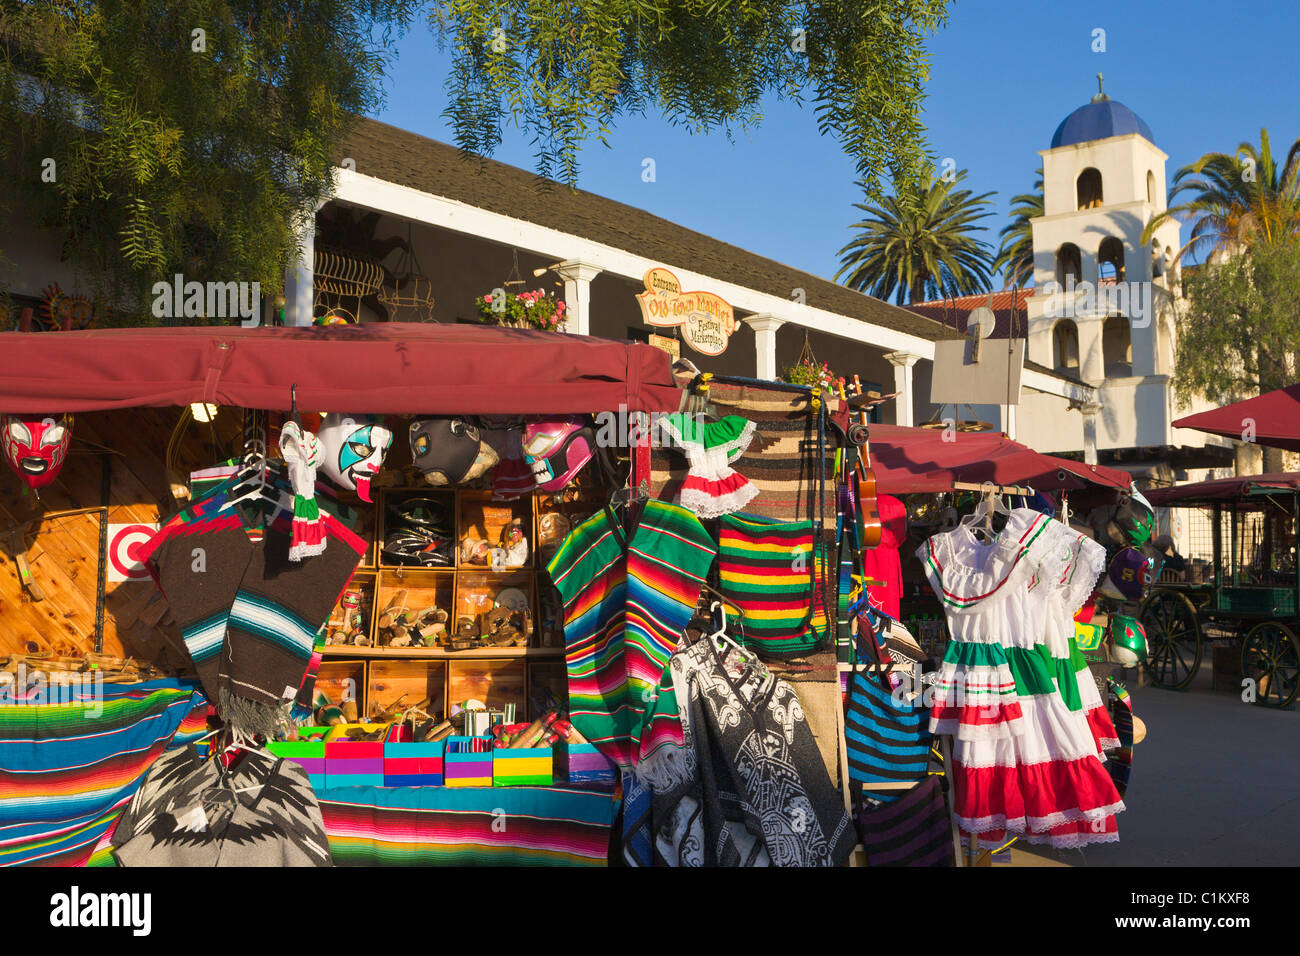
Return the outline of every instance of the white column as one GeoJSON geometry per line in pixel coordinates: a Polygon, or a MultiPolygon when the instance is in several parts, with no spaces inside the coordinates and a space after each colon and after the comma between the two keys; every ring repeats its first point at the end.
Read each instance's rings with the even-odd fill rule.
{"type": "Polygon", "coordinates": [[[1001,405],[1004,426],[1003,430],[1009,439],[1016,440],[1017,436],[1017,405],[1001,405]]]}
{"type": "Polygon", "coordinates": [[[776,380],[778,375],[777,366],[776,332],[786,321],[770,313],[758,313],[742,320],[755,331],[756,365],[755,378],[762,380],[776,380]]]}
{"type": "Polygon", "coordinates": [[[1079,336],[1080,376],[1084,382],[1095,385],[1105,381],[1103,339],[1103,325],[1104,317],[1099,315],[1077,316],[1075,321],[1079,336]]]}
{"type": "Polygon", "coordinates": [[[600,267],[580,259],[569,259],[555,267],[554,271],[564,280],[566,309],[565,320],[567,333],[590,335],[590,282],[603,271],[600,267]]]}
{"type": "Polygon", "coordinates": [[[922,357],[913,353],[899,351],[885,354],[884,358],[894,366],[894,391],[901,393],[895,400],[895,425],[913,426],[915,422],[913,395],[913,366],[922,357]]]}
{"type": "Polygon", "coordinates": [[[1083,418],[1084,463],[1090,465],[1098,465],[1097,432],[1097,415],[1103,407],[1097,403],[1089,403],[1081,406],[1083,418]]]}
{"type": "Polygon", "coordinates": [[[286,270],[285,291],[285,325],[290,326],[310,326],[313,321],[314,283],[314,258],[315,214],[304,222],[300,235],[301,251],[297,261],[286,270]]]}

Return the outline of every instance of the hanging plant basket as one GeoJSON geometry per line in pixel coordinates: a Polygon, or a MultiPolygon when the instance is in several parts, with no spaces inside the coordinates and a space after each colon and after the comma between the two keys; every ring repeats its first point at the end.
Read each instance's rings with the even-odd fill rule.
{"type": "Polygon", "coordinates": [[[536,329],[561,332],[565,331],[566,302],[539,289],[519,293],[507,292],[502,296],[487,294],[476,299],[477,313],[476,317],[479,322],[506,327],[536,329]]]}
{"type": "Polygon", "coordinates": [[[830,394],[837,394],[845,384],[845,378],[836,376],[827,363],[818,363],[811,347],[807,332],[805,331],[803,347],[795,364],[784,369],[782,375],[783,380],[791,384],[814,387],[830,394]]]}

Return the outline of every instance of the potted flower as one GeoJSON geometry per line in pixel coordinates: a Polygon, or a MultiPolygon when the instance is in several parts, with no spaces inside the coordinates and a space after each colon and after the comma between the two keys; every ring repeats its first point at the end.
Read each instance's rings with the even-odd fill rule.
{"type": "Polygon", "coordinates": [[[517,293],[507,292],[502,295],[487,294],[476,298],[478,322],[518,328],[532,328],[550,331],[565,331],[566,302],[539,289],[517,293]]]}
{"type": "Polygon", "coordinates": [[[831,394],[837,394],[845,382],[844,378],[835,376],[827,362],[818,365],[811,361],[803,360],[793,366],[787,367],[783,373],[784,380],[791,384],[815,387],[831,394]]]}

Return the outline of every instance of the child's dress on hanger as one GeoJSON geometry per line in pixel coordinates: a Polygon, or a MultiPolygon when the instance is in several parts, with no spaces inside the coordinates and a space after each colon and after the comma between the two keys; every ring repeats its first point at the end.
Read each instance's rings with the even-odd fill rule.
{"type": "Polygon", "coordinates": [[[932,537],[917,550],[931,585],[945,608],[951,637],[939,674],[931,716],[931,733],[953,735],[954,812],[963,831],[979,834],[984,845],[1000,845],[1011,835],[1055,846],[1076,846],[1117,840],[1114,817],[1124,806],[1101,760],[1098,744],[1083,708],[1071,709],[1065,696],[1079,696],[1077,677],[1071,694],[1063,695],[1054,650],[1060,653],[1056,637],[1077,594],[1094,583],[1100,567],[1085,546],[1084,562],[1073,562],[1059,523],[1031,509],[1015,509],[994,541],[982,542],[965,526],[932,537]]]}

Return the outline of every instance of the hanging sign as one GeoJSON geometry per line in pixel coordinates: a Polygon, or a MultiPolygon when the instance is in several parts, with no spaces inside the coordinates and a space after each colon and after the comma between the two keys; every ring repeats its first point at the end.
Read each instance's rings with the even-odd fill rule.
{"type": "Polygon", "coordinates": [[[716,294],[700,291],[682,292],[679,280],[667,269],[656,267],[647,271],[644,276],[645,291],[637,295],[644,321],[649,325],[657,327],[680,327],[682,337],[690,347],[701,354],[716,356],[725,352],[730,336],[737,328],[732,306],[716,294]]]}
{"type": "Polygon", "coordinates": [[[670,336],[665,336],[651,333],[648,338],[649,344],[666,352],[675,360],[680,358],[680,340],[670,336]]]}

